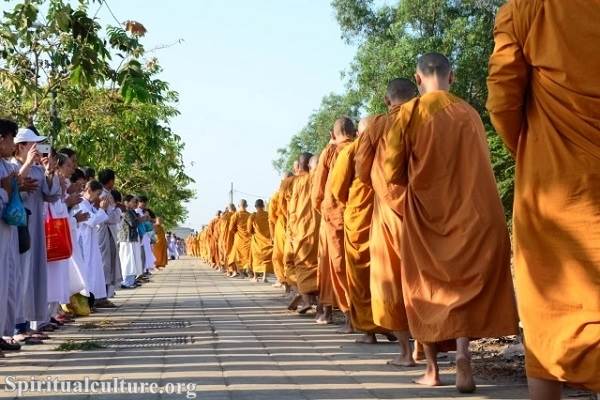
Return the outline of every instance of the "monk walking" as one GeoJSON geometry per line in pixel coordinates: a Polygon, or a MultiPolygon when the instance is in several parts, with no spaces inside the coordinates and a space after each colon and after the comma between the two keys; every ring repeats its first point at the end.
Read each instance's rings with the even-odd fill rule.
{"type": "Polygon", "coordinates": [[[402,262],[400,253],[401,243],[402,210],[405,188],[401,185],[388,185],[384,178],[383,169],[388,140],[385,134],[399,113],[402,105],[414,98],[417,93],[417,88],[411,81],[398,77],[388,83],[384,100],[389,113],[377,115],[371,118],[363,134],[359,137],[355,157],[355,173],[362,182],[370,185],[373,189],[374,194],[372,220],[369,239],[370,261],[370,286],[372,317],[374,324],[393,332],[398,339],[400,347],[399,356],[388,362],[393,365],[408,367],[415,366],[415,360],[423,357],[415,343],[414,354],[411,353],[409,328],[404,301],[401,270],[402,262]]]}
{"type": "Polygon", "coordinates": [[[334,180],[333,173],[333,166],[340,152],[347,146],[351,144],[356,135],[356,129],[353,122],[346,116],[335,121],[332,134],[332,139],[335,145],[335,152],[330,160],[329,171],[325,181],[316,182],[323,188],[323,199],[321,205],[322,222],[325,226],[329,264],[330,277],[337,305],[346,317],[346,325],[339,333],[349,333],[353,332],[350,321],[348,297],[348,283],[347,279],[344,249],[344,225],[343,221],[344,205],[335,199],[331,191],[331,186],[334,180]]]}
{"type": "Polygon", "coordinates": [[[248,219],[248,232],[252,235],[251,244],[251,257],[253,276],[253,282],[259,282],[259,274],[261,282],[267,283],[267,273],[272,271],[272,254],[273,248],[269,226],[269,221],[268,214],[265,210],[264,200],[258,199],[255,203],[256,212],[252,213],[248,219]]]}
{"type": "Polygon", "coordinates": [[[285,215],[286,221],[285,239],[284,246],[284,272],[286,284],[286,292],[295,291],[296,285],[296,279],[294,261],[294,250],[292,240],[292,231],[295,226],[295,216],[293,208],[294,204],[291,203],[291,199],[294,183],[297,177],[299,168],[298,161],[295,161],[293,165],[293,174],[290,178],[286,179],[282,185],[280,200],[280,212],[285,215]]]}
{"type": "Polygon", "coordinates": [[[336,303],[330,272],[329,254],[327,240],[327,232],[326,227],[322,220],[321,207],[324,195],[324,188],[335,153],[335,144],[331,138],[330,142],[321,153],[312,178],[311,189],[311,201],[313,209],[319,216],[321,220],[319,231],[318,258],[318,264],[317,279],[319,291],[319,305],[317,311],[316,324],[331,324],[333,321],[333,307],[336,303]]]}
{"type": "Polygon", "coordinates": [[[273,241],[273,264],[274,272],[277,278],[277,282],[272,286],[279,288],[284,286],[285,282],[284,255],[286,221],[286,217],[282,212],[280,208],[281,187],[286,179],[294,175],[290,172],[285,173],[279,190],[272,196],[269,206],[269,218],[271,234],[273,241]]]}
{"type": "Polygon", "coordinates": [[[318,292],[317,272],[318,268],[318,252],[320,217],[312,207],[311,198],[311,188],[315,162],[313,162],[313,170],[310,172],[310,161],[314,157],[309,153],[302,153],[299,158],[298,175],[294,183],[291,200],[293,207],[295,226],[292,230],[292,240],[294,251],[294,262],[297,284],[297,289],[303,301],[303,306],[298,312],[304,315],[316,302],[316,296],[318,292]]]}
{"type": "Polygon", "coordinates": [[[406,185],[403,212],[401,251],[403,267],[402,285],[411,334],[420,342],[424,343],[427,360],[426,374],[415,382],[427,385],[440,385],[437,363],[437,351],[447,345],[456,346],[456,388],[465,394],[475,390],[470,361],[469,342],[471,338],[496,337],[517,334],[517,316],[510,267],[510,242],[492,168],[484,127],[477,112],[465,102],[447,92],[454,78],[449,61],[442,54],[430,53],[419,57],[416,76],[421,97],[403,105],[389,131],[384,172],[389,183],[406,185]]]}
{"type": "Polygon", "coordinates": [[[164,228],[162,224],[162,217],[157,216],[155,221],[154,228],[155,233],[156,237],[156,241],[153,247],[153,251],[155,256],[155,265],[159,270],[164,268],[168,265],[167,248],[167,243],[166,234],[164,228]]]}
{"type": "MultiPolygon", "coordinates": [[[[374,194],[373,190],[369,185],[362,182],[355,173],[355,157],[358,139],[341,150],[333,168],[331,190],[333,197],[344,205],[344,244],[350,314],[351,323],[353,328],[366,334],[356,342],[360,343],[372,344],[377,343],[376,333],[392,334],[374,323],[371,305],[370,280],[370,254],[369,241],[373,207],[374,194]]],[[[369,119],[362,119],[358,126],[358,136],[360,137],[367,127],[369,119]]]]}
{"type": "Polygon", "coordinates": [[[251,270],[250,259],[250,248],[251,236],[248,230],[248,219],[250,214],[247,210],[248,205],[246,200],[242,199],[239,204],[240,209],[232,215],[229,225],[229,231],[228,235],[233,244],[230,252],[228,256],[228,264],[232,272],[231,277],[236,277],[241,274],[248,277],[251,270]]]}
{"type": "Polygon", "coordinates": [[[559,400],[561,395],[562,382],[585,387],[600,394],[600,75],[600,54],[597,47],[600,42],[600,2],[583,0],[561,1],[526,1],[511,1],[500,9],[496,20],[495,35],[496,46],[490,61],[488,84],[489,89],[488,108],[495,127],[516,160],[516,179],[514,212],[515,270],[518,305],[525,338],[526,364],[531,400],[559,400]],[[564,22],[567,15],[571,22],[564,22]]]}
{"type": "Polygon", "coordinates": [[[222,247],[221,249],[222,263],[224,271],[227,276],[232,277],[237,276],[237,271],[232,271],[229,264],[229,256],[232,250],[234,241],[234,235],[230,235],[230,225],[231,219],[236,211],[236,208],[234,204],[230,204],[222,215],[223,219],[223,223],[220,242],[222,247]]]}

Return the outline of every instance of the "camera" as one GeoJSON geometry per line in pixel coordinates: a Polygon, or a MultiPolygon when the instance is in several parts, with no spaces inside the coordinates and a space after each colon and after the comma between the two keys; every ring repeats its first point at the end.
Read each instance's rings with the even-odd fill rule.
{"type": "Polygon", "coordinates": [[[48,156],[50,154],[51,150],[51,146],[48,144],[42,144],[38,143],[36,146],[38,152],[44,156],[48,156]]]}

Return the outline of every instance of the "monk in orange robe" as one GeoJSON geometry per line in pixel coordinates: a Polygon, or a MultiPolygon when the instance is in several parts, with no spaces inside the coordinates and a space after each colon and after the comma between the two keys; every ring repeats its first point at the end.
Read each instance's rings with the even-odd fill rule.
{"type": "Polygon", "coordinates": [[[210,256],[211,264],[214,269],[219,269],[218,262],[218,226],[221,214],[221,211],[218,211],[215,217],[209,225],[209,229],[208,236],[210,256]]]}
{"type": "Polygon", "coordinates": [[[493,124],[516,160],[514,219],[515,271],[518,305],[525,338],[526,363],[531,399],[560,400],[562,382],[585,387],[600,394],[600,75],[600,54],[597,47],[600,42],[600,3],[596,1],[511,1],[500,9],[496,20],[495,35],[495,49],[490,61],[488,82],[489,96],[487,105],[493,124]]]}
{"type": "Polygon", "coordinates": [[[269,225],[269,219],[268,214],[265,210],[264,200],[258,199],[255,203],[256,212],[252,213],[248,219],[248,232],[252,235],[251,244],[251,257],[254,282],[259,282],[259,274],[261,275],[260,282],[267,283],[267,273],[272,272],[272,254],[273,248],[269,225]]]}
{"type": "Polygon", "coordinates": [[[427,360],[426,374],[417,383],[428,385],[440,385],[437,363],[437,350],[445,342],[456,346],[456,387],[461,392],[475,391],[470,362],[469,339],[512,335],[517,333],[517,315],[510,266],[510,242],[503,211],[491,165],[485,130],[478,113],[465,102],[448,92],[453,76],[449,61],[442,54],[430,53],[419,57],[416,77],[422,97],[403,105],[389,131],[384,170],[386,182],[406,185],[403,212],[401,252],[403,270],[402,285],[411,334],[420,342],[424,343],[427,360]]]}
{"type": "MultiPolygon", "coordinates": [[[[357,343],[377,344],[376,333],[382,333],[392,340],[396,340],[391,331],[381,328],[374,323],[371,305],[370,280],[370,251],[369,242],[373,208],[374,194],[372,187],[361,181],[355,172],[355,157],[358,144],[358,139],[340,151],[332,171],[332,178],[331,191],[334,198],[344,205],[344,244],[350,314],[351,323],[353,328],[366,334],[361,338],[357,339],[357,343]]],[[[370,119],[362,119],[358,126],[358,136],[360,137],[367,127],[370,119]]]]}
{"type": "Polygon", "coordinates": [[[299,172],[299,165],[298,161],[295,161],[293,167],[293,175],[290,179],[289,184],[283,193],[284,201],[283,211],[286,215],[286,231],[284,251],[284,260],[286,281],[288,286],[295,291],[297,290],[297,281],[294,261],[295,257],[295,253],[294,244],[292,240],[292,232],[295,228],[296,223],[295,218],[295,205],[292,201],[291,195],[292,197],[293,188],[299,172]]]}
{"type": "Polygon", "coordinates": [[[228,261],[233,245],[234,235],[230,235],[230,225],[231,219],[235,212],[236,212],[236,208],[234,204],[230,204],[222,215],[223,220],[222,224],[221,239],[220,238],[221,246],[221,251],[223,271],[226,275],[230,277],[235,274],[231,269],[228,261]]]}
{"type": "Polygon", "coordinates": [[[279,213],[285,217],[285,229],[283,259],[286,292],[290,292],[296,285],[295,269],[293,264],[294,256],[293,246],[291,240],[292,230],[294,225],[293,216],[290,220],[290,202],[293,185],[295,179],[298,171],[298,161],[295,161],[293,167],[293,175],[283,180],[280,188],[279,205],[279,213]]]}
{"type": "Polygon", "coordinates": [[[250,214],[247,210],[247,200],[241,199],[239,205],[240,209],[232,215],[229,225],[229,236],[233,242],[228,258],[228,263],[232,273],[230,277],[236,277],[241,274],[247,277],[251,271],[250,258],[250,248],[251,236],[248,230],[248,219],[250,214]]]}
{"type": "Polygon", "coordinates": [[[310,171],[310,161],[313,156],[309,153],[300,154],[298,173],[293,186],[291,200],[291,218],[295,223],[292,231],[292,240],[294,251],[294,264],[297,282],[297,290],[303,301],[303,306],[298,312],[304,315],[316,302],[316,296],[318,292],[317,272],[318,268],[318,248],[320,217],[312,207],[311,196],[311,188],[314,169],[310,171]]]}
{"type": "Polygon", "coordinates": [[[222,243],[221,238],[223,237],[224,223],[224,215],[227,210],[225,207],[225,212],[220,212],[220,215],[216,224],[214,236],[215,236],[216,256],[217,269],[221,272],[224,272],[224,268],[222,251],[222,243]]]}
{"type": "Polygon", "coordinates": [[[340,152],[347,146],[351,144],[356,134],[356,129],[353,123],[349,118],[344,117],[335,121],[332,134],[332,139],[335,145],[335,152],[330,160],[330,164],[327,168],[329,172],[325,181],[316,182],[323,187],[323,198],[321,205],[322,222],[325,226],[329,264],[330,276],[336,303],[346,317],[346,326],[339,333],[352,333],[352,328],[350,322],[348,296],[348,283],[346,273],[344,246],[344,228],[343,221],[344,205],[335,199],[331,191],[331,185],[334,180],[333,173],[333,166],[340,152]]]}
{"type": "Polygon", "coordinates": [[[155,265],[158,269],[162,269],[166,267],[168,263],[167,250],[167,245],[166,234],[163,226],[161,217],[157,217],[155,222],[154,229],[156,237],[156,241],[153,247],[153,251],[155,258],[155,265]]]}
{"type": "Polygon", "coordinates": [[[372,316],[374,324],[393,332],[398,339],[400,350],[399,356],[388,362],[394,365],[408,367],[415,366],[415,360],[424,358],[421,347],[415,342],[414,354],[411,353],[409,329],[402,288],[402,262],[400,253],[401,243],[402,208],[405,187],[398,185],[388,185],[384,178],[383,170],[385,154],[388,144],[385,133],[399,112],[402,105],[416,96],[417,88],[411,81],[398,77],[388,83],[384,101],[388,108],[388,113],[372,117],[364,133],[359,137],[355,156],[355,174],[362,182],[371,186],[374,194],[372,220],[369,238],[370,262],[370,287],[372,316]]]}
{"type": "MultiPolygon", "coordinates": [[[[285,282],[284,257],[286,217],[281,211],[280,207],[281,187],[273,196],[269,204],[269,217],[271,236],[273,239],[273,266],[277,281],[273,286],[279,288],[284,286],[285,282]]],[[[292,174],[288,172],[284,176],[282,183],[288,178],[292,176],[292,174]]]]}
{"type": "Polygon", "coordinates": [[[332,139],[321,153],[312,177],[311,188],[311,203],[314,210],[321,219],[319,230],[318,259],[318,264],[317,279],[319,290],[319,305],[317,310],[316,323],[321,324],[329,324],[333,322],[332,318],[333,314],[333,306],[336,305],[334,290],[330,274],[330,265],[327,241],[327,232],[326,227],[322,220],[321,207],[323,201],[325,185],[335,152],[335,144],[332,139]]]}

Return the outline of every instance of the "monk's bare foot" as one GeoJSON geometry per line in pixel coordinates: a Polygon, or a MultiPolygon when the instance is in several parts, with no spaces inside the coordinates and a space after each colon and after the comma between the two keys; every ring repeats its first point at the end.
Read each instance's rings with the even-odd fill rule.
{"type": "Polygon", "coordinates": [[[292,311],[296,311],[300,302],[302,297],[300,295],[296,295],[293,299],[289,304],[288,306],[288,310],[292,311]]]}
{"type": "Polygon", "coordinates": [[[395,335],[391,334],[385,334],[386,337],[389,342],[397,342],[398,340],[398,339],[395,335]]]}
{"type": "Polygon", "coordinates": [[[354,341],[357,343],[362,344],[375,344],[377,343],[377,339],[375,334],[369,333],[365,333],[364,335],[354,341]]]}
{"type": "Polygon", "coordinates": [[[401,367],[414,367],[417,365],[416,364],[412,358],[413,357],[407,357],[404,355],[398,355],[397,357],[387,362],[388,365],[391,365],[401,367]]]}
{"type": "Polygon", "coordinates": [[[421,352],[417,350],[414,350],[413,353],[413,359],[416,361],[422,361],[426,360],[426,357],[424,352],[421,352]]]}
{"type": "Polygon", "coordinates": [[[348,324],[345,324],[343,328],[337,331],[338,334],[350,334],[355,333],[355,332],[352,326],[348,324]]]}
{"type": "Polygon", "coordinates": [[[326,313],[323,313],[315,320],[316,324],[323,325],[328,325],[333,323],[332,317],[327,315],[326,313]]]}
{"type": "Polygon", "coordinates": [[[472,371],[471,362],[468,358],[462,357],[456,359],[456,386],[457,390],[461,393],[472,393],[476,390],[476,386],[474,381],[472,371]]]}
{"type": "Polygon", "coordinates": [[[303,315],[307,313],[308,311],[312,309],[312,305],[308,304],[309,305],[305,305],[297,311],[299,313],[297,314],[303,315]]]}
{"type": "Polygon", "coordinates": [[[429,374],[425,374],[420,378],[413,380],[413,383],[426,386],[442,386],[442,383],[439,377],[435,377],[434,375],[429,374]]]}

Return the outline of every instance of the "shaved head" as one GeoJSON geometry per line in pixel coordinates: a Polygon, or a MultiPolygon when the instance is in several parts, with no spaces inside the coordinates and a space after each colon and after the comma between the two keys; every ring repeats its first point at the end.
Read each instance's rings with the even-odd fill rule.
{"type": "Polygon", "coordinates": [[[423,55],[418,59],[415,77],[419,90],[422,95],[436,91],[448,91],[454,80],[454,77],[449,60],[443,55],[439,53],[428,53],[423,55]]]}
{"type": "Polygon", "coordinates": [[[422,55],[418,60],[417,65],[418,71],[423,75],[428,77],[431,76],[436,76],[440,78],[444,78],[448,77],[452,69],[449,61],[447,57],[439,53],[433,52],[422,55]]]}
{"type": "Polygon", "coordinates": [[[386,100],[393,104],[404,103],[414,98],[417,94],[417,88],[415,84],[409,80],[404,78],[397,78],[390,81],[387,86],[386,96],[386,100]]]}
{"type": "Polygon", "coordinates": [[[298,164],[299,162],[299,169],[302,171],[309,171],[309,162],[312,156],[312,154],[307,152],[303,152],[299,157],[298,164]]]}
{"type": "Polygon", "coordinates": [[[342,140],[348,138],[353,139],[356,135],[356,128],[353,121],[347,117],[343,117],[337,119],[334,124],[334,138],[337,140],[342,140]]]}
{"type": "Polygon", "coordinates": [[[310,158],[309,163],[309,167],[310,171],[312,171],[316,168],[318,164],[318,159],[320,158],[316,155],[314,155],[310,158]]]}

